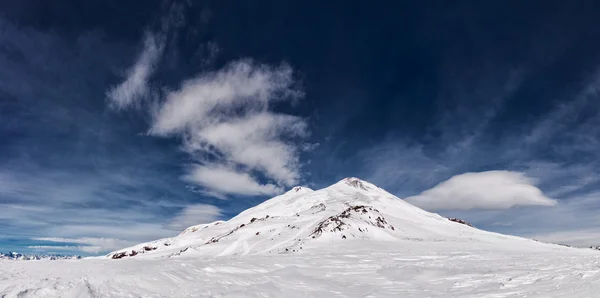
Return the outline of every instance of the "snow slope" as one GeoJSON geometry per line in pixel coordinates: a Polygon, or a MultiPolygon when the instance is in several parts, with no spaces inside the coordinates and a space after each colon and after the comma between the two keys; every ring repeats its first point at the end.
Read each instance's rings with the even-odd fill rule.
{"type": "Polygon", "coordinates": [[[349,178],[317,192],[306,188],[297,188],[243,212],[231,220],[190,227],[177,236],[141,244],[114,252],[102,258],[29,262],[0,261],[0,297],[295,297],[596,297],[600,287],[600,252],[589,249],[577,249],[483,231],[422,210],[401,200],[372,184],[355,178],[349,178]]]}
{"type": "Polygon", "coordinates": [[[0,261],[0,297],[85,297],[287,297],[529,297],[597,297],[600,290],[600,254],[595,250],[567,248],[556,246],[542,246],[537,251],[485,244],[471,244],[467,242],[444,242],[406,241],[399,242],[378,242],[368,245],[350,242],[345,245],[326,247],[295,254],[282,254],[201,258],[189,255],[172,258],[144,259],[129,258],[120,260],[96,259],[24,262],[0,261]]]}

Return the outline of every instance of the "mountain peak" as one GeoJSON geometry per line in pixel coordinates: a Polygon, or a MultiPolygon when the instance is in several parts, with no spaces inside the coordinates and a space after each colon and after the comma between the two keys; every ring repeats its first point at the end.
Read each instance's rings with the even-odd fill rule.
{"type": "Polygon", "coordinates": [[[334,185],[346,185],[355,188],[364,190],[368,190],[380,188],[375,185],[371,183],[361,179],[354,177],[348,177],[343,179],[334,185]]]}
{"type": "Polygon", "coordinates": [[[313,192],[313,190],[307,187],[299,186],[295,186],[290,190],[287,193],[291,194],[296,193],[302,193],[313,192]]]}

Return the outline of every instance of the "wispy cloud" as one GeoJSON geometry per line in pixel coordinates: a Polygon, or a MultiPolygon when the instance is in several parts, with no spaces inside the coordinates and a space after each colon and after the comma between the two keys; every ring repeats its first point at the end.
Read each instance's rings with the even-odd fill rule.
{"type": "MultiPolygon", "coordinates": [[[[177,51],[171,47],[166,54],[164,49],[169,46],[168,42],[172,42],[177,39],[178,29],[184,26],[187,23],[185,11],[192,3],[185,1],[169,1],[163,3],[164,14],[160,19],[157,25],[158,29],[156,32],[149,29],[145,31],[142,48],[134,64],[123,73],[124,80],[120,83],[110,88],[106,93],[106,97],[109,103],[113,108],[122,109],[141,106],[144,101],[154,101],[159,94],[151,82],[152,77],[159,66],[163,56],[172,55],[177,51]]],[[[209,49],[209,53],[219,50],[213,44],[209,49]]]]}
{"type": "Polygon", "coordinates": [[[282,192],[283,189],[272,184],[261,184],[257,182],[257,179],[244,172],[225,166],[208,164],[209,165],[193,165],[188,174],[184,178],[185,180],[202,186],[220,194],[239,195],[273,195],[282,192]]]}
{"type": "Polygon", "coordinates": [[[204,72],[182,83],[181,88],[167,93],[156,109],[152,110],[153,116],[149,131],[151,135],[166,137],[180,137],[183,141],[183,149],[195,160],[189,167],[189,172],[184,176],[184,180],[206,188],[205,194],[214,194],[219,197],[226,195],[271,195],[282,191],[281,187],[294,185],[301,179],[299,155],[302,149],[311,147],[296,141],[309,135],[306,121],[299,117],[275,112],[271,105],[283,101],[293,101],[302,96],[302,92],[296,87],[292,68],[285,64],[273,67],[246,59],[233,62],[216,71],[204,72]],[[256,175],[261,175],[273,182],[261,183],[256,175]]]}
{"type": "Polygon", "coordinates": [[[56,246],[48,245],[36,245],[34,246],[27,246],[27,248],[29,248],[37,250],[45,250],[43,251],[52,250],[64,250],[68,251],[77,250],[84,250],[80,249],[80,246],[62,246],[54,245],[56,246]]]}
{"type": "Polygon", "coordinates": [[[422,145],[400,141],[390,140],[386,141],[360,152],[359,156],[364,165],[367,179],[385,188],[392,188],[398,195],[403,196],[416,193],[416,191],[430,187],[439,181],[453,174],[453,159],[440,160],[436,157],[429,156],[425,153],[422,145]]]}
{"type": "Polygon", "coordinates": [[[294,137],[303,137],[308,134],[306,123],[302,118],[273,112],[270,108],[271,104],[278,101],[295,99],[302,94],[295,89],[291,68],[285,64],[275,68],[257,64],[249,60],[241,60],[230,64],[216,72],[201,74],[196,78],[185,82],[180,90],[168,94],[155,117],[151,130],[152,134],[161,136],[178,135],[183,136],[186,151],[198,162],[186,177],[188,181],[194,182],[214,192],[240,195],[273,194],[281,190],[270,184],[262,184],[249,173],[260,173],[273,180],[278,186],[290,186],[298,182],[300,177],[299,149],[293,141],[294,137]],[[218,176],[226,176],[232,179],[217,180],[205,174],[212,169],[217,171],[218,176]]]}
{"type": "Polygon", "coordinates": [[[127,72],[125,80],[118,85],[113,87],[107,91],[107,97],[112,105],[119,109],[126,108],[137,104],[146,97],[151,96],[150,91],[151,87],[149,80],[155,68],[164,47],[164,38],[153,34],[147,33],[145,37],[143,49],[136,62],[127,72]]]}
{"type": "Polygon", "coordinates": [[[91,254],[97,254],[111,250],[110,247],[105,247],[89,245],[80,246],[64,245],[37,245],[33,246],[27,246],[27,248],[40,252],[45,253],[54,253],[59,252],[64,253],[79,252],[83,252],[91,254]]]}
{"type": "MultiPolygon", "coordinates": [[[[63,246],[61,250],[66,250],[70,247],[76,247],[76,250],[82,251],[95,254],[102,252],[110,251],[118,249],[134,244],[130,241],[125,241],[117,239],[107,238],[92,238],[88,237],[84,238],[69,238],[47,237],[40,237],[38,238],[33,238],[33,240],[41,241],[58,243],[77,244],[84,244],[79,246],[63,246]]],[[[49,247],[53,249],[57,249],[56,246],[31,246],[30,248],[40,249],[44,247],[49,247]]]]}
{"type": "MultiPolygon", "coordinates": [[[[21,162],[20,167],[15,168],[6,164],[0,177],[0,223],[3,227],[3,234],[10,237],[30,237],[49,236],[67,238],[83,238],[122,239],[126,242],[131,243],[172,235],[173,231],[165,228],[164,224],[170,221],[168,212],[176,212],[187,205],[185,201],[186,189],[178,193],[176,187],[172,193],[157,193],[154,189],[141,186],[153,179],[152,185],[158,186],[166,181],[164,176],[156,177],[149,171],[143,178],[131,175],[125,167],[108,172],[92,166],[91,170],[77,171],[70,169],[43,170],[21,162]],[[167,194],[167,198],[162,197],[167,194]]],[[[90,247],[81,247],[84,252],[92,253],[105,252],[108,246],[90,243],[90,247]]],[[[184,184],[180,183],[182,189],[184,184]]]]}
{"type": "Polygon", "coordinates": [[[497,221],[499,222],[493,222],[492,225],[495,226],[509,227],[513,225],[512,224],[511,222],[501,222],[497,221]]]}
{"type": "Polygon", "coordinates": [[[428,210],[444,210],[493,209],[506,209],[517,206],[550,206],[557,205],[556,201],[547,197],[534,185],[533,180],[521,173],[506,171],[489,171],[477,173],[466,173],[455,176],[416,196],[405,198],[408,202],[428,210]]]}
{"type": "Polygon", "coordinates": [[[187,228],[191,226],[200,224],[213,222],[220,219],[223,215],[221,209],[217,207],[212,205],[202,204],[196,204],[185,207],[169,224],[168,227],[171,229],[178,231],[182,231],[187,228]]]}

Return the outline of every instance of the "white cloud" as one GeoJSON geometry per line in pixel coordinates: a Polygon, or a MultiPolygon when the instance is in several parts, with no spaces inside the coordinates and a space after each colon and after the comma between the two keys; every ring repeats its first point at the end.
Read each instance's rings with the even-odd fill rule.
{"type": "Polygon", "coordinates": [[[107,92],[107,96],[113,106],[119,109],[126,108],[137,103],[149,94],[150,87],[148,81],[149,78],[152,74],[162,52],[163,47],[162,43],[155,35],[147,33],[145,38],[143,51],[132,68],[128,71],[126,79],[120,84],[112,88],[107,92]]]}
{"type": "Polygon", "coordinates": [[[197,78],[184,82],[181,89],[170,93],[156,116],[152,131],[157,134],[166,134],[186,131],[203,125],[221,121],[236,116],[235,113],[246,114],[257,111],[266,111],[270,102],[300,96],[299,92],[291,88],[293,81],[291,67],[284,65],[275,68],[264,65],[258,65],[249,60],[241,60],[229,64],[219,71],[200,74],[197,78]]]}
{"type": "Polygon", "coordinates": [[[212,193],[218,196],[224,194],[247,195],[271,195],[282,191],[281,186],[291,186],[299,182],[300,176],[299,152],[303,146],[293,140],[309,136],[306,121],[299,117],[274,112],[270,107],[273,102],[296,99],[303,94],[295,88],[291,67],[284,65],[273,67],[257,64],[250,60],[242,60],[231,63],[218,71],[201,74],[195,78],[184,82],[180,90],[170,92],[155,113],[150,133],[159,136],[180,136],[184,141],[184,148],[196,161],[190,172],[185,177],[187,181],[192,182],[207,189],[206,193],[212,193]],[[263,184],[255,178],[258,173],[274,182],[263,184]]]}
{"type": "MultiPolygon", "coordinates": [[[[110,238],[94,238],[90,237],[76,238],[45,237],[39,237],[37,238],[32,238],[32,240],[52,242],[58,243],[79,244],[84,244],[80,246],[76,246],[78,250],[83,251],[89,253],[97,253],[106,252],[119,249],[125,247],[133,245],[132,241],[127,241],[118,239],[110,238]]],[[[40,249],[43,246],[39,246],[40,249]]],[[[53,248],[55,246],[49,246],[53,248]]]]}
{"type": "Polygon", "coordinates": [[[246,173],[237,171],[228,167],[220,165],[195,165],[184,178],[187,181],[206,187],[219,194],[248,195],[273,195],[284,191],[279,187],[272,184],[261,184],[253,177],[246,173]]]}
{"type": "Polygon", "coordinates": [[[536,205],[541,206],[551,206],[556,205],[556,201],[545,196],[534,184],[532,180],[521,173],[508,171],[490,171],[477,173],[467,173],[455,176],[416,196],[405,198],[409,202],[420,207],[431,210],[457,210],[480,209],[507,209],[516,206],[536,205]]]}
{"type": "MultiPolygon", "coordinates": [[[[205,192],[221,198],[225,194],[250,195],[276,194],[283,187],[296,185],[301,180],[299,153],[312,147],[298,141],[309,136],[308,124],[303,118],[276,112],[272,107],[275,102],[294,101],[304,95],[296,86],[293,76],[293,69],[288,65],[272,66],[256,63],[249,59],[242,59],[228,64],[220,70],[201,73],[191,79],[184,81],[179,89],[164,93],[164,98],[154,101],[149,105],[152,121],[149,131],[151,135],[165,137],[177,137],[183,140],[183,148],[193,158],[192,171],[185,175],[186,179],[205,188],[205,192]],[[206,169],[218,170],[218,175],[233,178],[234,182],[210,178],[206,169]],[[261,180],[269,180],[265,185],[261,180]]],[[[114,107],[118,109],[130,107],[146,96],[150,89],[148,80],[161,55],[164,42],[148,34],[143,52],[125,81],[107,93],[114,107]]]]}
{"type": "Polygon", "coordinates": [[[171,229],[181,231],[191,226],[200,224],[213,222],[219,219],[222,215],[221,209],[217,207],[212,205],[202,204],[198,204],[189,206],[184,209],[169,223],[168,227],[171,229]]]}
{"type": "MultiPolygon", "coordinates": [[[[151,132],[157,135],[180,134],[184,136],[186,150],[201,161],[208,153],[225,164],[233,163],[244,168],[249,172],[256,171],[260,172],[280,185],[290,186],[296,184],[300,178],[299,169],[298,146],[289,140],[295,137],[305,137],[308,133],[306,122],[301,118],[289,115],[275,113],[269,109],[269,104],[274,101],[295,99],[301,94],[293,88],[292,69],[285,65],[275,68],[255,64],[248,59],[232,63],[219,71],[202,75],[195,79],[185,82],[181,90],[170,93],[156,115],[151,132]]],[[[203,186],[218,192],[231,187],[227,182],[212,180],[211,184],[199,183],[203,186]]],[[[267,192],[257,190],[258,181],[252,179],[254,183],[239,183],[237,186],[248,185],[247,194],[267,193],[272,194],[273,187],[267,192]]],[[[244,189],[227,193],[245,194],[244,189]]],[[[242,180],[246,181],[250,179],[251,175],[244,175],[242,180]]]]}
{"type": "Polygon", "coordinates": [[[285,185],[295,184],[299,180],[297,150],[295,146],[281,141],[280,136],[285,135],[289,137],[306,135],[306,125],[304,121],[297,117],[286,115],[279,115],[266,112],[262,112],[242,118],[232,119],[228,121],[205,126],[193,132],[186,142],[187,146],[192,152],[199,148],[207,147],[215,148],[229,160],[235,163],[264,172],[268,176],[285,185]]]}

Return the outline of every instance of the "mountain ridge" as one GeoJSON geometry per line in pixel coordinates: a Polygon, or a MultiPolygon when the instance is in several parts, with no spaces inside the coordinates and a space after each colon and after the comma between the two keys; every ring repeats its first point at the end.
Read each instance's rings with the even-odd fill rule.
{"type": "Polygon", "coordinates": [[[82,257],[78,255],[71,255],[49,254],[23,254],[16,252],[10,252],[8,253],[0,253],[0,260],[21,260],[25,261],[34,260],[58,260],[77,259],[81,259],[82,257]]]}

